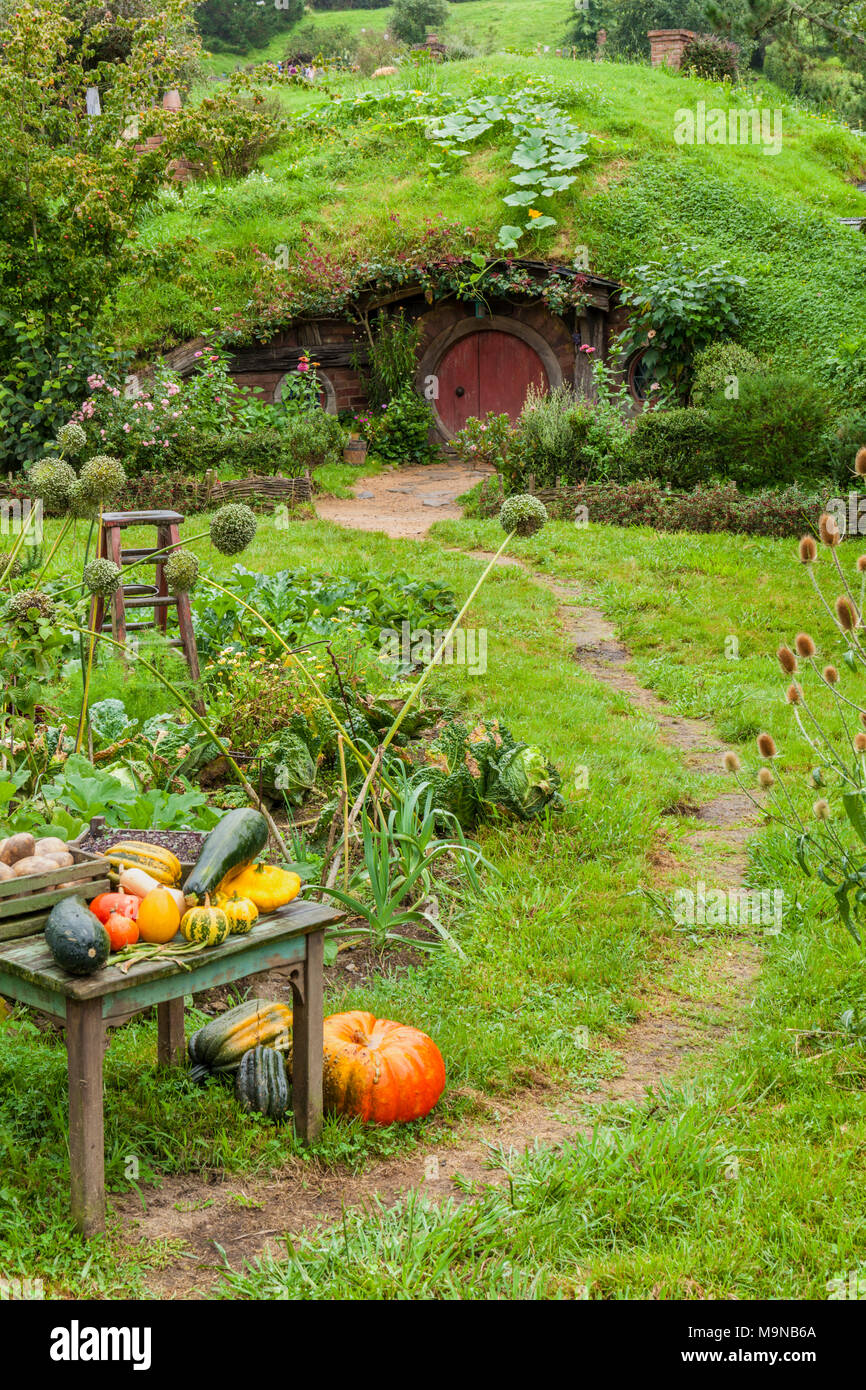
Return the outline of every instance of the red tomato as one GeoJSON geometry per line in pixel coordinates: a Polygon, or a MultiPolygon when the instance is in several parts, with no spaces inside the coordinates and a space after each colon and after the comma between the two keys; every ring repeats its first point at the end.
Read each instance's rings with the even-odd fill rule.
{"type": "Polygon", "coordinates": [[[106,924],[109,916],[114,912],[134,920],[137,916],[140,900],[133,895],[120,892],[109,892],[98,895],[90,904],[90,909],[102,923],[106,924]]]}
{"type": "Polygon", "coordinates": [[[108,933],[112,952],[121,951],[125,946],[136,943],[139,938],[139,930],[137,922],[128,916],[114,911],[108,916],[105,926],[108,933]]]}

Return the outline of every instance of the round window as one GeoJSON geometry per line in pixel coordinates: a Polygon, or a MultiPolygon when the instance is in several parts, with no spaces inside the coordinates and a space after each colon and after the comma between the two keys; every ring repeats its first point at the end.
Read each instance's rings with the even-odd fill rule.
{"type": "Polygon", "coordinates": [[[644,402],[649,396],[652,379],[652,374],[645,361],[645,350],[641,350],[630,359],[627,370],[627,378],[628,388],[633,398],[639,402],[644,402]]]}

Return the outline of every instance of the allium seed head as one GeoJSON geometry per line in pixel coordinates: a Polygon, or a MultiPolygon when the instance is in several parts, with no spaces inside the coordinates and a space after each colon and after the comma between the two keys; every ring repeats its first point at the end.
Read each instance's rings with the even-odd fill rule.
{"type": "Polygon", "coordinates": [[[78,455],[87,444],[87,436],[82,426],[75,421],[71,421],[61,427],[57,436],[57,443],[64,454],[78,455]]]}
{"type": "Polygon", "coordinates": [[[796,636],[795,645],[798,653],[802,658],[807,659],[814,657],[816,650],[815,643],[809,634],[804,633],[800,633],[796,636]]]}
{"type": "Polygon", "coordinates": [[[817,545],[814,539],[811,535],[804,535],[799,542],[799,557],[801,562],[805,564],[811,564],[817,559],[817,545]]]}
{"type": "Polygon", "coordinates": [[[77,484],[76,474],[71,466],[58,457],[53,456],[42,459],[35,463],[28,472],[28,484],[35,495],[54,511],[64,511],[68,506],[70,498],[77,484]]]}
{"type": "Polygon", "coordinates": [[[20,623],[30,620],[35,620],[40,617],[47,619],[53,618],[55,611],[55,605],[50,596],[38,590],[22,590],[9,598],[6,608],[6,618],[13,623],[20,623]]]}
{"type": "Polygon", "coordinates": [[[85,463],[81,469],[79,477],[79,485],[83,495],[91,502],[97,505],[116,502],[126,481],[126,474],[122,464],[115,457],[104,455],[96,455],[85,463]]]}
{"type": "Polygon", "coordinates": [[[777,657],[783,672],[788,675],[793,675],[797,669],[797,661],[795,655],[786,645],[782,645],[778,650],[777,657]]]}
{"type": "Polygon", "coordinates": [[[11,552],[0,552],[0,576],[5,575],[7,579],[15,579],[21,572],[21,562],[19,556],[12,557],[11,552]]]}
{"type": "Polygon", "coordinates": [[[91,561],[84,567],[83,578],[85,586],[91,594],[109,598],[120,588],[122,581],[122,570],[115,562],[107,558],[98,558],[91,561]]]}
{"type": "Polygon", "coordinates": [[[527,537],[537,533],[544,525],[548,518],[547,509],[539,499],[529,494],[516,494],[506,499],[501,508],[499,518],[500,524],[507,533],[515,532],[518,536],[527,537]]]}
{"type": "Polygon", "coordinates": [[[198,577],[199,569],[199,560],[196,554],[190,550],[179,549],[173,552],[164,565],[163,572],[169,594],[176,595],[190,592],[193,588],[198,577]]]}
{"type": "Polygon", "coordinates": [[[233,555],[241,552],[250,544],[256,534],[257,524],[255,515],[248,506],[238,503],[230,503],[223,506],[215,513],[210,526],[210,538],[216,549],[226,555],[233,555]]]}
{"type": "Polygon", "coordinates": [[[757,736],[757,744],[758,750],[761,756],[768,759],[774,758],[777,753],[776,746],[772,736],[765,732],[757,736]]]}

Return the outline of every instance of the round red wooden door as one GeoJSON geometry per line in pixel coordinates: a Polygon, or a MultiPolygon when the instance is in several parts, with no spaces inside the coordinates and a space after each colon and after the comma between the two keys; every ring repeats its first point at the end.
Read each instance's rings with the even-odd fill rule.
{"type": "Polygon", "coordinates": [[[549,379],[542,360],[531,346],[513,334],[497,330],[483,329],[460,338],[443,355],[438,367],[438,413],[444,425],[453,432],[461,429],[470,416],[483,417],[489,412],[506,413],[514,420],[521,414],[530,385],[548,389],[549,379]]]}

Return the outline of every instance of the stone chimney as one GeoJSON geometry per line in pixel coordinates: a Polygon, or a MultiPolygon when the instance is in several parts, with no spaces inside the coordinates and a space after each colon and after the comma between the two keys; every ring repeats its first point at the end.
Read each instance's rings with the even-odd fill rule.
{"type": "Polygon", "coordinates": [[[683,50],[689,41],[697,37],[696,32],[683,29],[667,29],[648,32],[651,50],[651,62],[653,66],[667,65],[676,69],[680,68],[683,50]]]}

